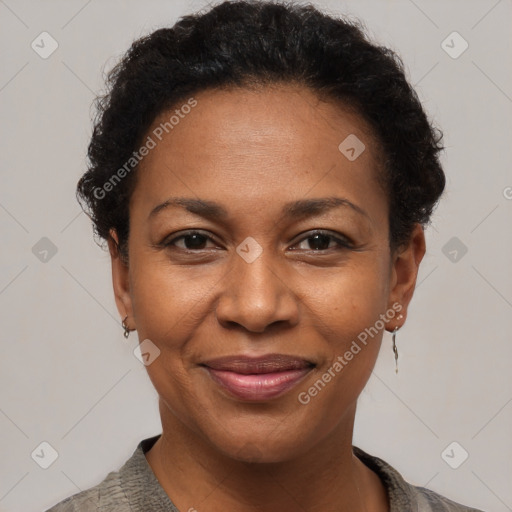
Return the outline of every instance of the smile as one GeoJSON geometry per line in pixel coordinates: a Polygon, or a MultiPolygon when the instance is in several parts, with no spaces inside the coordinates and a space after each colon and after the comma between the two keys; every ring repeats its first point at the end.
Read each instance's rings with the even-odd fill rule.
{"type": "Polygon", "coordinates": [[[281,396],[298,384],[316,366],[312,363],[296,357],[276,354],[254,358],[239,356],[233,356],[212,360],[202,364],[212,379],[232,396],[245,401],[264,401],[281,396]]]}

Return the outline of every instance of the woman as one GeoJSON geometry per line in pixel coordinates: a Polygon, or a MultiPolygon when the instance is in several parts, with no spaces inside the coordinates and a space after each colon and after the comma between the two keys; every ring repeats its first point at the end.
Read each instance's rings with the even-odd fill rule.
{"type": "Polygon", "coordinates": [[[136,42],[110,76],[110,91],[99,103],[99,114],[89,148],[90,167],[78,184],[78,194],[93,221],[96,233],[108,243],[112,264],[114,292],[126,336],[136,329],[144,363],[159,396],[163,434],[142,441],[125,465],[96,486],[70,497],[49,510],[140,511],[373,511],[474,511],[426,489],[412,486],[389,464],[351,445],[357,400],[375,365],[384,329],[395,334],[405,322],[425,247],[424,229],[446,183],[439,161],[441,134],[429,122],[417,97],[406,80],[398,56],[369,42],[357,24],[329,17],[312,8],[261,2],[225,2],[200,15],[183,17],[173,28],[159,30],[136,42]]]}

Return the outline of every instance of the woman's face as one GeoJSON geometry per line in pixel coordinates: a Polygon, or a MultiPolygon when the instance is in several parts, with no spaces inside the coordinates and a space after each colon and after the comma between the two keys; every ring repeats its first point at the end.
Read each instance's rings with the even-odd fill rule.
{"type": "Polygon", "coordinates": [[[161,352],[146,368],[160,397],[164,432],[178,423],[223,454],[243,460],[277,461],[290,459],[343,432],[351,431],[356,400],[369,378],[380,347],[383,331],[404,323],[397,320],[398,308],[404,317],[424,249],[423,231],[418,226],[408,249],[397,256],[389,252],[388,201],[376,178],[378,158],[375,145],[361,117],[320,100],[306,88],[282,86],[257,90],[206,91],[194,96],[198,104],[162,129],[180,106],[158,117],[147,134],[157,143],[139,165],[137,184],[130,203],[129,266],[124,266],[111,245],[116,300],[122,315],[129,315],[129,326],[138,330],[139,341],[150,340],[161,352]]]}

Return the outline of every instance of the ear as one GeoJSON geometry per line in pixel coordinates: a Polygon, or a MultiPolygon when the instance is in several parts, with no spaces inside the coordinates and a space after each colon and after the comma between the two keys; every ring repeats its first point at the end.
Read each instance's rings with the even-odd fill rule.
{"type": "Polygon", "coordinates": [[[128,264],[125,260],[120,252],[117,232],[111,228],[108,241],[108,245],[111,258],[112,277],[115,299],[118,311],[123,320],[127,317],[126,323],[131,331],[135,329],[130,291],[129,270],[128,264]]]}
{"type": "Polygon", "coordinates": [[[425,237],[423,228],[420,224],[416,224],[412,232],[408,242],[395,251],[392,257],[390,283],[390,290],[388,308],[392,308],[399,313],[387,326],[387,330],[391,331],[396,327],[401,327],[405,322],[407,315],[407,309],[413,295],[415,287],[420,263],[424,256],[426,249],[425,237]],[[399,310],[397,304],[399,304],[403,307],[399,310]]]}

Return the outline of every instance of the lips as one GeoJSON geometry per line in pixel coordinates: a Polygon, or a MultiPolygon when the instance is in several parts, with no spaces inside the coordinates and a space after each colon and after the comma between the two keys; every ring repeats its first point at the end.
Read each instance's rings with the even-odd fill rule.
{"type": "Polygon", "coordinates": [[[208,361],[202,364],[213,380],[232,396],[245,401],[264,401],[281,396],[299,383],[316,366],[312,362],[293,356],[278,354],[272,354],[259,357],[233,356],[220,358],[208,361]]]}

